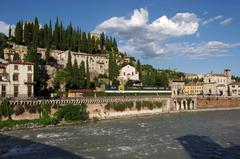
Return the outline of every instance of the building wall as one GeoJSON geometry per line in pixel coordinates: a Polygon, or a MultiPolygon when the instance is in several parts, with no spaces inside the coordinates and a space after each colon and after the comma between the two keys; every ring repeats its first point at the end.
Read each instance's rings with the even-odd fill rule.
{"type": "Polygon", "coordinates": [[[184,88],[185,84],[184,81],[171,81],[170,84],[172,92],[172,94],[173,96],[178,95],[183,95],[184,93],[184,88]]]}
{"type": "Polygon", "coordinates": [[[6,72],[8,75],[8,81],[1,81],[0,84],[0,95],[2,98],[2,85],[5,85],[6,87],[6,97],[14,97],[14,86],[18,86],[18,95],[17,97],[23,98],[28,97],[28,84],[31,88],[31,96],[33,96],[33,86],[34,74],[34,70],[33,65],[23,64],[8,64],[6,67],[6,72]],[[18,81],[15,81],[13,80],[13,76],[14,74],[18,74],[18,81]],[[31,74],[32,78],[31,76],[32,80],[30,81],[28,81],[28,74],[31,74]],[[18,69],[14,69],[15,65],[19,68],[18,69]],[[28,70],[28,66],[31,67],[31,70],[28,70]]]}
{"type": "Polygon", "coordinates": [[[240,95],[240,85],[238,84],[232,84],[230,85],[229,86],[229,91],[231,96],[235,97],[239,97],[240,95]]]}
{"type": "Polygon", "coordinates": [[[204,95],[208,94],[212,94],[215,95],[216,93],[216,88],[217,84],[215,83],[205,83],[203,87],[203,93],[204,95]]]}
{"type": "Polygon", "coordinates": [[[132,66],[131,65],[128,65],[124,66],[124,67],[120,69],[119,74],[119,78],[118,76],[119,81],[120,81],[124,82],[130,80],[128,79],[133,80],[139,80],[139,74],[137,70],[132,66]]]}
{"type": "Polygon", "coordinates": [[[185,85],[184,90],[184,94],[189,95],[196,95],[203,94],[203,85],[197,84],[193,85],[185,85]]]}

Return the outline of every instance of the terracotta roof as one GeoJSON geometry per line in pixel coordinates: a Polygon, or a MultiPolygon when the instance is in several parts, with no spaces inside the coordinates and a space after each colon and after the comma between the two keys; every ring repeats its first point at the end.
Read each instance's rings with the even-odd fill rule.
{"type": "Polygon", "coordinates": [[[230,83],[229,85],[240,85],[240,82],[232,82],[234,83],[230,83]]]}
{"type": "Polygon", "coordinates": [[[5,64],[1,63],[0,64],[0,68],[5,68],[5,64]]]}
{"type": "Polygon", "coordinates": [[[16,64],[29,65],[33,65],[35,63],[29,62],[24,62],[20,60],[17,60],[9,62],[12,64],[16,64]]]}

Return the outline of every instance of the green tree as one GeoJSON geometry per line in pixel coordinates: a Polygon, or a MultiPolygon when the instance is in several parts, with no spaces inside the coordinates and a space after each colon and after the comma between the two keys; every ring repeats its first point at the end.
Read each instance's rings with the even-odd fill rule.
{"type": "Polygon", "coordinates": [[[20,21],[19,20],[16,24],[15,31],[15,40],[16,44],[22,44],[23,38],[23,23],[20,21]]]}
{"type": "Polygon", "coordinates": [[[39,36],[40,38],[39,33],[39,25],[38,18],[36,17],[34,22],[33,35],[33,45],[38,46],[39,46],[39,36]]]}
{"type": "Polygon", "coordinates": [[[139,73],[139,79],[142,80],[142,69],[141,64],[139,60],[137,60],[137,67],[136,68],[139,73]]]}
{"type": "Polygon", "coordinates": [[[66,66],[66,70],[70,72],[71,74],[72,68],[72,64],[71,51],[68,51],[68,60],[66,66]]]}
{"type": "Polygon", "coordinates": [[[5,34],[1,33],[0,34],[0,58],[4,58],[4,54],[3,50],[6,46],[7,48],[7,38],[5,34]]]}
{"type": "Polygon", "coordinates": [[[20,60],[21,60],[20,56],[19,55],[19,54],[15,53],[17,52],[14,52],[13,57],[13,61],[20,60]]]}
{"type": "Polygon", "coordinates": [[[90,88],[90,77],[89,66],[88,59],[87,57],[86,68],[86,87],[89,88],[90,88]]]}
{"type": "Polygon", "coordinates": [[[45,56],[46,64],[49,64],[50,54],[50,45],[49,43],[45,52],[45,56]]]}
{"type": "Polygon", "coordinates": [[[54,77],[54,84],[55,86],[59,84],[60,86],[60,91],[65,92],[66,92],[67,88],[67,84],[71,79],[70,80],[71,76],[70,72],[67,71],[65,67],[64,69],[61,69],[57,71],[54,77]]]}
{"type": "Polygon", "coordinates": [[[80,67],[79,70],[80,74],[78,75],[80,75],[79,80],[80,88],[84,88],[85,86],[85,75],[86,77],[85,70],[85,65],[84,61],[81,61],[80,67]]]}
{"type": "Polygon", "coordinates": [[[72,81],[74,88],[79,87],[79,70],[77,61],[75,58],[72,70],[72,81]]]}

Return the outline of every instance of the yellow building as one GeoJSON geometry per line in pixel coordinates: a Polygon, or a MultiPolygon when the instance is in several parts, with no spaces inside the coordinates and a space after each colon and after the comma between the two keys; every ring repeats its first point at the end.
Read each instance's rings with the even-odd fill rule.
{"type": "Polygon", "coordinates": [[[189,95],[198,95],[203,94],[203,84],[201,83],[192,83],[190,84],[186,84],[184,87],[184,94],[189,95]]]}

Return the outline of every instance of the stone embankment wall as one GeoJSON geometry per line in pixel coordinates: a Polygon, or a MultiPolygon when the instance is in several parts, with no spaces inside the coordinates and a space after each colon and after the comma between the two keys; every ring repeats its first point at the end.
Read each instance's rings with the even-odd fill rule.
{"type": "MultiPolygon", "coordinates": [[[[18,115],[13,114],[12,117],[15,120],[29,119],[30,120],[35,119],[39,119],[40,115],[38,110],[45,104],[56,105],[78,104],[85,103],[87,106],[87,110],[89,113],[89,117],[92,118],[105,119],[116,118],[126,116],[132,116],[152,114],[156,114],[164,112],[169,112],[171,109],[171,99],[170,97],[152,96],[135,96],[127,97],[121,96],[119,97],[106,97],[90,98],[68,99],[46,100],[27,100],[11,101],[9,102],[13,105],[14,109],[18,109],[20,108],[25,110],[24,112],[18,115]],[[131,108],[127,108],[123,111],[116,111],[112,108],[108,110],[104,107],[109,103],[118,103],[121,102],[133,102],[134,106],[130,109],[131,108]],[[142,102],[146,101],[151,102],[158,102],[162,103],[162,107],[152,109],[152,110],[145,107],[140,110],[136,110],[136,104],[137,100],[142,102]]],[[[50,115],[52,115],[57,111],[56,107],[52,107],[51,110],[50,115]]]]}
{"type": "Polygon", "coordinates": [[[198,98],[197,99],[197,107],[195,108],[199,109],[214,108],[227,108],[236,107],[240,107],[240,98],[232,98],[216,97],[200,97],[198,98]]]}

